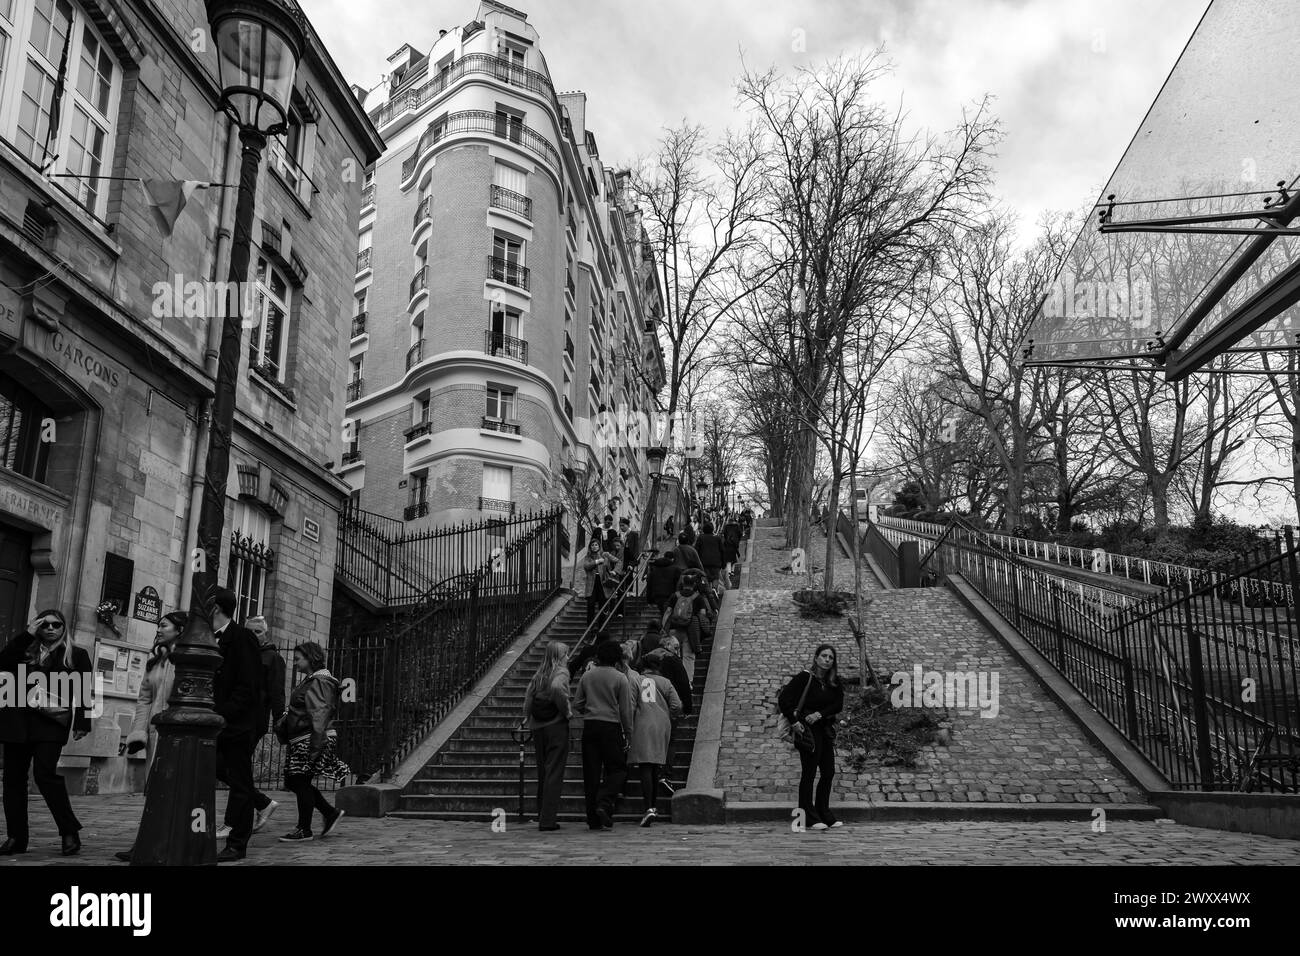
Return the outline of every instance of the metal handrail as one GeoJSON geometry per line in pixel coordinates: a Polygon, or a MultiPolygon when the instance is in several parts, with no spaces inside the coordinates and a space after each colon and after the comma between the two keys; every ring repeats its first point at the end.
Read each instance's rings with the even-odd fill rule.
{"type": "Polygon", "coordinates": [[[614,589],[579,638],[570,654],[570,661],[574,660],[580,649],[592,639],[594,635],[604,630],[618,609],[623,603],[638,577],[643,574],[650,559],[656,552],[649,549],[642,551],[634,567],[625,569],[614,589]]]}

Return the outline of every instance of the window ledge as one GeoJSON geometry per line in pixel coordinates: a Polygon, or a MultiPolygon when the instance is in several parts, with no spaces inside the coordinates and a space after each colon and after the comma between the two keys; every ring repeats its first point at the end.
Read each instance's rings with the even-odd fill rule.
{"type": "Polygon", "coordinates": [[[510,433],[486,429],[480,429],[480,435],[490,437],[504,439],[516,442],[522,442],[523,436],[510,433]]]}
{"type": "Polygon", "coordinates": [[[298,406],[296,402],[283,393],[280,389],[288,387],[281,383],[275,382],[255,367],[249,369],[249,379],[292,411],[297,412],[298,406]]]}
{"type": "Polygon", "coordinates": [[[275,163],[268,161],[266,166],[287,193],[293,198],[306,217],[310,220],[312,216],[310,203],[302,198],[298,190],[286,180],[275,163]]]}
{"type": "Polygon", "coordinates": [[[404,450],[409,451],[415,449],[424,444],[431,443],[433,436],[432,432],[416,437],[404,443],[404,450]]]}
{"type": "Polygon", "coordinates": [[[493,288],[500,289],[508,293],[512,293],[522,298],[531,300],[532,296],[531,291],[523,289],[519,286],[510,284],[503,281],[488,278],[484,280],[487,288],[493,288]]]}

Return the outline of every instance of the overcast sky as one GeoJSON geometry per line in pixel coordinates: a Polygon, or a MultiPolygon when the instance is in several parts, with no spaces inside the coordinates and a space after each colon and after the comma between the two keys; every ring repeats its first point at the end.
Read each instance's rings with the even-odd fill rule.
{"type": "MultiPolygon", "coordinates": [[[[879,95],[890,104],[901,100],[915,126],[944,131],[957,123],[962,106],[990,93],[1006,135],[996,161],[998,197],[1030,228],[1045,210],[1078,209],[1095,200],[1207,5],[1205,0],[1085,0],[1075,3],[1045,0],[643,0],[520,0],[512,5],[526,13],[538,32],[557,90],[584,90],[588,95],[588,120],[607,163],[620,165],[651,151],[662,128],[685,118],[717,131],[737,122],[733,86],[744,58],[752,67],[814,65],[841,54],[884,46],[897,68],[879,95]]],[[[386,57],[406,41],[426,52],[440,29],[471,21],[478,8],[474,0],[300,0],[348,81],[371,87],[386,69],[386,57]]]]}

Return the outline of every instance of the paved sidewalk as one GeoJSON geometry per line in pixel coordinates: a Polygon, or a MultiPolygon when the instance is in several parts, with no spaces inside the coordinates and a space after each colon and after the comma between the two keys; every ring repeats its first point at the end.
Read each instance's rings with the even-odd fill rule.
{"type": "MultiPolygon", "coordinates": [[[[254,836],[247,861],[235,865],[553,865],[557,864],[712,865],[830,864],[835,865],[983,864],[1146,865],[1294,865],[1300,862],[1300,842],[1181,826],[1167,822],[1110,822],[1106,833],[1093,833],[1088,821],[1040,823],[979,823],[971,822],[858,824],[823,833],[794,833],[783,823],[707,827],[664,824],[646,830],[622,824],[609,833],[593,833],[581,825],[566,825],[557,833],[539,833],[534,825],[508,822],[505,833],[494,833],[487,824],[397,819],[344,818],[334,836],[306,844],[279,844],[275,838],[293,826],[292,808],[286,803],[265,831],[254,836]]],[[[38,797],[32,803],[33,840],[28,855],[0,858],[0,872],[30,866],[121,865],[111,855],[131,843],[143,803],[142,796],[74,797],[74,806],[83,823],[83,854],[74,858],[59,857],[57,836],[38,797]]]]}

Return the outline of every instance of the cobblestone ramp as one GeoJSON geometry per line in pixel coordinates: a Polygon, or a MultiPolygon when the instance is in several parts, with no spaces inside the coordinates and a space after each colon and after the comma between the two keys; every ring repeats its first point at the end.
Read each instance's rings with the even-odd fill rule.
{"type": "MultiPolygon", "coordinates": [[[[926,746],[913,769],[873,766],[856,773],[849,769],[844,752],[838,753],[834,800],[874,804],[931,803],[1145,805],[1142,794],[983,625],[945,588],[882,591],[869,574],[863,573],[864,588],[874,600],[864,616],[871,666],[885,672],[922,670],[998,673],[998,712],[995,717],[982,717],[977,706],[951,710],[952,744],[926,746]]],[[[801,618],[790,594],[807,581],[778,570],[791,562],[779,529],[756,529],[749,589],[739,594],[716,785],[726,791],[728,806],[753,802],[797,803],[798,761],[791,747],[774,740],[777,692],[787,679],[809,665],[815,645],[826,641],[839,649],[842,673],[856,677],[858,655],[846,620],[833,618],[814,621],[801,618]]],[[[852,565],[840,553],[835,566],[837,588],[852,589],[852,565]]],[[[825,538],[813,547],[812,565],[821,568],[825,538]]]]}

